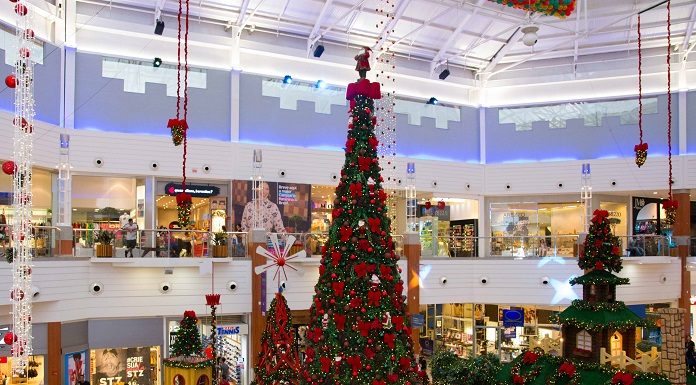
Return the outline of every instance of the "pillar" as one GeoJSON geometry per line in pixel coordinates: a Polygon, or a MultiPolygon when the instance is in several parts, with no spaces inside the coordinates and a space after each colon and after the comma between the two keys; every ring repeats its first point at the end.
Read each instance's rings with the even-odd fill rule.
{"type": "Polygon", "coordinates": [[[683,332],[683,327],[684,321],[687,311],[681,308],[665,308],[657,310],[662,322],[661,332],[662,336],[661,363],[661,370],[662,374],[666,375],[672,385],[686,385],[685,336],[683,332]]]}
{"type": "Polygon", "coordinates": [[[677,245],[677,254],[680,259],[681,267],[681,296],[679,300],[679,307],[685,310],[683,327],[684,333],[691,334],[690,310],[691,306],[690,300],[691,276],[690,271],[687,270],[687,259],[689,255],[689,240],[691,228],[690,217],[690,203],[689,190],[674,190],[673,197],[679,204],[676,220],[672,227],[674,240],[677,245]]]}
{"type": "MultiPolygon", "coordinates": [[[[157,184],[157,179],[153,176],[146,176],[144,179],[144,216],[142,225],[138,224],[141,229],[157,229],[157,209],[156,202],[157,190],[156,192],[157,184]]],[[[156,244],[156,232],[147,232],[145,239],[145,246],[150,247],[154,247],[156,244]]],[[[136,194],[136,211],[137,207],[138,194],[136,194]]],[[[140,221],[139,217],[137,220],[140,221]]]]}
{"type": "Polygon", "coordinates": [[[52,185],[52,222],[56,230],[50,230],[51,234],[52,242],[50,246],[52,250],[51,256],[71,256],[73,253],[73,236],[71,220],[72,209],[70,188],[71,180],[62,180],[57,173],[51,173],[52,185]]]}
{"type": "Polygon", "coordinates": [[[46,371],[47,381],[44,383],[51,384],[61,384],[63,379],[61,372],[63,360],[62,355],[61,326],[61,322],[49,322],[47,325],[47,344],[46,371]]]}
{"type": "Polygon", "coordinates": [[[263,266],[266,262],[264,257],[256,253],[257,246],[266,247],[266,238],[267,240],[266,230],[257,230],[249,231],[248,248],[248,254],[251,258],[252,262],[251,274],[252,292],[252,303],[250,335],[250,349],[249,364],[252,368],[256,363],[258,358],[258,354],[261,350],[261,337],[265,327],[265,322],[264,309],[262,308],[263,298],[265,291],[263,285],[264,283],[260,275],[255,273],[254,269],[258,266],[263,266]]]}
{"type": "MultiPolygon", "coordinates": [[[[420,313],[419,282],[419,274],[421,250],[419,234],[412,232],[408,232],[404,234],[404,256],[407,261],[407,314],[413,315],[420,313]]],[[[421,349],[419,341],[419,328],[414,328],[411,335],[415,354],[420,354],[421,349]]]]}

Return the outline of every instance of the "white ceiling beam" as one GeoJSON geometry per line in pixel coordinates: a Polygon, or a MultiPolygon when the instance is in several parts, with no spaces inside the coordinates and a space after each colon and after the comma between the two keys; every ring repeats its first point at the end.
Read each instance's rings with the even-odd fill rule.
{"type": "Polygon", "coordinates": [[[239,14],[235,23],[236,26],[241,26],[243,23],[249,6],[250,0],[242,0],[242,5],[241,3],[239,14]]]}
{"type": "Polygon", "coordinates": [[[516,42],[523,36],[521,25],[519,25],[515,31],[508,40],[494,56],[490,62],[480,73],[487,77],[491,73],[498,64],[507,54],[512,48],[515,42],[516,42]]]}
{"type": "Polygon", "coordinates": [[[155,21],[159,19],[161,16],[162,11],[166,2],[166,0],[157,0],[155,7],[155,21]]]}
{"type": "Polygon", "coordinates": [[[380,34],[374,47],[372,48],[375,53],[375,57],[378,57],[380,54],[380,50],[384,45],[393,31],[396,25],[402,16],[405,10],[408,6],[412,0],[401,0],[395,9],[393,18],[389,19],[385,26],[382,30],[380,34]]]}
{"type": "Polygon", "coordinates": [[[687,26],[685,35],[681,51],[684,52],[689,49],[690,40],[693,33],[695,22],[696,24],[696,5],[694,5],[691,12],[690,21],[688,25],[687,26]]]}
{"type": "Polygon", "coordinates": [[[431,75],[437,66],[441,63],[441,59],[446,55],[448,51],[458,38],[462,31],[467,25],[472,17],[476,16],[480,9],[479,7],[487,0],[479,0],[476,4],[476,8],[469,12],[461,20],[459,24],[454,31],[450,34],[448,38],[444,44],[439,50],[432,61],[430,66],[431,68],[431,75]]]}
{"type": "Polygon", "coordinates": [[[341,22],[352,13],[357,9],[361,7],[368,0],[361,0],[356,4],[351,7],[348,11],[343,14],[323,31],[312,39],[310,41],[312,45],[326,34],[332,30],[341,22]]]}
{"type": "Polygon", "coordinates": [[[331,7],[333,0],[325,0],[325,1],[311,31],[307,41],[307,56],[309,57],[312,47],[316,41],[314,39],[319,31],[320,28],[327,14],[327,10],[331,7]]]}

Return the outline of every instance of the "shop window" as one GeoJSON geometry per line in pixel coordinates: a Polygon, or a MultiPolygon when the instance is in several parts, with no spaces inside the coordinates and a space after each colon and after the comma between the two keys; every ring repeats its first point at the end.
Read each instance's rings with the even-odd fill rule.
{"type": "Polygon", "coordinates": [[[576,348],[579,350],[588,351],[592,351],[592,336],[585,330],[581,330],[576,336],[576,348]]]}

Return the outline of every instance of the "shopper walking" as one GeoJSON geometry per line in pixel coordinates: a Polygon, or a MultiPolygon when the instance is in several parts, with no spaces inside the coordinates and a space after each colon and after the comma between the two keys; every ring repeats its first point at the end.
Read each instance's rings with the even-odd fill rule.
{"type": "Polygon", "coordinates": [[[130,257],[133,258],[133,249],[135,248],[136,244],[137,235],[138,227],[136,223],[134,223],[132,218],[129,218],[127,223],[122,227],[125,233],[125,242],[126,250],[125,255],[126,259],[130,253],[130,257]]]}
{"type": "Polygon", "coordinates": [[[227,360],[223,357],[219,360],[221,361],[220,366],[221,377],[224,381],[228,381],[230,376],[230,368],[226,361],[227,360]]]}
{"type": "Polygon", "coordinates": [[[692,341],[690,336],[687,337],[686,352],[686,362],[688,371],[692,373],[692,374],[696,373],[696,344],[692,341]]]}

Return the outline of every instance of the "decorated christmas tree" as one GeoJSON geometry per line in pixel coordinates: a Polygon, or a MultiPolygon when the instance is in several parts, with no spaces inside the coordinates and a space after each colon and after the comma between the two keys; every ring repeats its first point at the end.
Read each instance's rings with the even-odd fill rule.
{"type": "Polygon", "coordinates": [[[307,332],[306,367],[303,384],[320,385],[357,385],[416,384],[418,380],[402,293],[404,286],[397,263],[399,257],[394,251],[385,201],[388,195],[383,191],[377,152],[378,140],[375,136],[374,99],[381,97],[379,85],[364,78],[348,86],[347,98],[350,102],[348,133],[345,148],[345,160],[336,194],[328,241],[323,250],[319,278],[310,312],[311,320],[307,332]]]}
{"type": "Polygon", "coordinates": [[[261,350],[255,368],[255,378],[252,384],[261,385],[296,385],[300,383],[301,371],[297,342],[292,325],[290,310],[283,295],[279,292],[270,304],[270,308],[266,316],[266,326],[261,338],[261,350]]]}
{"type": "Polygon", "coordinates": [[[213,361],[204,356],[202,340],[197,326],[198,320],[195,312],[191,310],[184,311],[183,319],[179,322],[179,326],[174,341],[171,346],[171,357],[163,362],[167,366],[188,368],[193,367],[205,367],[212,366],[213,361]]]}
{"type": "Polygon", "coordinates": [[[628,284],[630,279],[617,277],[611,272],[620,272],[622,268],[620,240],[611,233],[608,212],[604,210],[595,210],[578,264],[586,272],[583,276],[572,279],[569,283],[583,285],[583,299],[573,301],[571,305],[558,315],[558,321],[562,326],[562,332],[564,339],[564,356],[591,361],[599,361],[601,348],[609,353],[623,350],[631,358],[635,358],[635,328],[650,325],[647,321],[638,317],[622,302],[616,300],[616,286],[628,284]]]}

